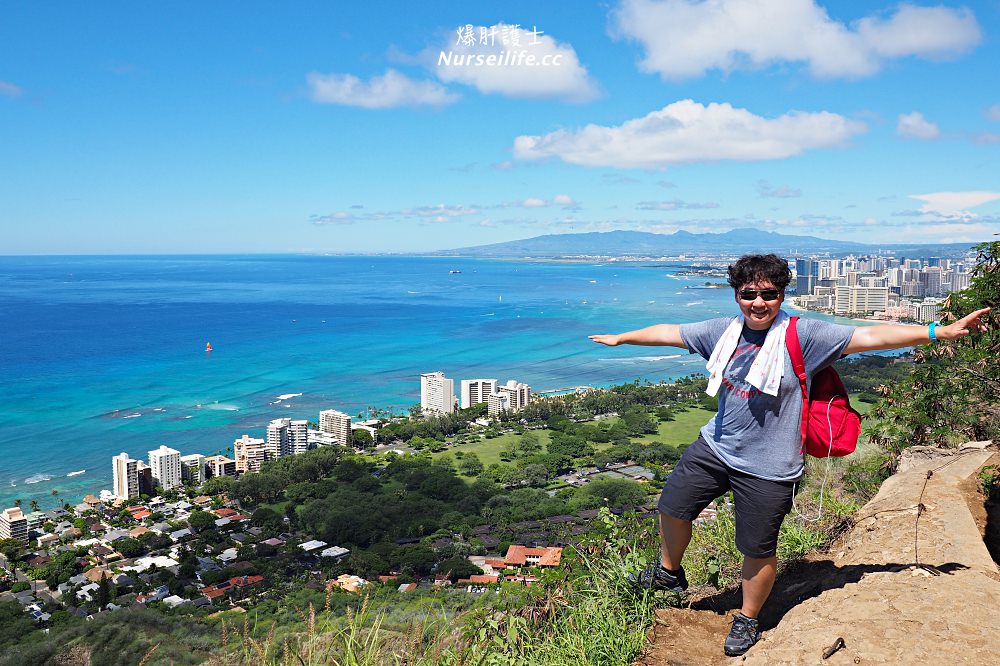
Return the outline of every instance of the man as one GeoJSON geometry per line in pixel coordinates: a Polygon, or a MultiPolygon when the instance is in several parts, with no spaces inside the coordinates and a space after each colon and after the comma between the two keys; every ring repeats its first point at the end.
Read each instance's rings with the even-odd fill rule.
{"type": "MultiPolygon", "coordinates": [[[[728,267],[728,283],[733,287],[740,316],[679,325],[662,324],[615,335],[591,335],[590,340],[613,347],[622,344],[674,346],[687,349],[708,359],[709,393],[719,395],[718,413],[703,427],[697,440],[687,450],[665,483],[659,502],[661,545],[661,561],[629,578],[639,588],[680,592],[688,588],[681,561],[692,535],[692,520],[713,500],[732,490],[736,517],[736,545],[745,558],[742,569],[742,607],[723,646],[728,656],[742,655],[760,639],[757,617],[772,588],[776,573],[776,547],[781,523],[791,507],[795,487],[805,469],[801,447],[802,392],[785,345],[784,335],[790,317],[780,308],[791,277],[787,262],[774,254],[744,256],[728,267]]],[[[952,340],[986,328],[981,319],[986,307],[948,326],[881,325],[868,327],[845,326],[817,320],[800,319],[797,326],[808,380],[842,356],[856,352],[901,348],[941,340],[952,340]]]]}

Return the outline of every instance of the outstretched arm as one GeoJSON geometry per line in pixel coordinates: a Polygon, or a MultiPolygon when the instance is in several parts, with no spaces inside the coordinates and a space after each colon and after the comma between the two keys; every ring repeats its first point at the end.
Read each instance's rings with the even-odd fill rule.
{"type": "Polygon", "coordinates": [[[687,348],[680,334],[680,329],[678,325],[670,324],[659,324],[640,329],[619,334],[602,334],[588,336],[595,342],[611,346],[626,344],[653,346],[671,346],[683,348],[687,348]]]}
{"type": "MultiPolygon", "coordinates": [[[[900,348],[930,343],[929,330],[928,326],[880,325],[876,326],[857,328],[843,353],[847,354],[859,352],[900,348]]],[[[949,325],[936,327],[936,337],[940,340],[955,340],[975,332],[985,331],[988,327],[981,319],[991,308],[985,308],[976,311],[949,325]]]]}

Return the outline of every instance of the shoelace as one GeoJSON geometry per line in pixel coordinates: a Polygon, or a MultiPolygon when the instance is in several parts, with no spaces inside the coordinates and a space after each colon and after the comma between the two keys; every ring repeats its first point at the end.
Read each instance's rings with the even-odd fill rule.
{"type": "Polygon", "coordinates": [[[736,638],[743,639],[748,639],[753,637],[756,633],[756,628],[750,619],[739,616],[734,617],[732,631],[736,638]]]}

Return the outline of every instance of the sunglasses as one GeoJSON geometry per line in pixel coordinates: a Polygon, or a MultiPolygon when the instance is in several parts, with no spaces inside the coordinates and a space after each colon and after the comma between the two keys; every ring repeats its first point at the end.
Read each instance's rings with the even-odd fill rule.
{"type": "Polygon", "coordinates": [[[747,301],[754,301],[759,296],[765,301],[773,301],[778,299],[780,294],[779,290],[775,289],[765,289],[761,290],[747,289],[743,289],[738,292],[741,299],[747,301]]]}

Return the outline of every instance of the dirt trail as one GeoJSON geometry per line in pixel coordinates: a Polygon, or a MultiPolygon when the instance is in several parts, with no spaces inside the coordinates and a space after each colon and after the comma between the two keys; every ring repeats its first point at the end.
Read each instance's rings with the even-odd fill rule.
{"type": "Polygon", "coordinates": [[[721,593],[695,602],[691,609],[658,610],[651,647],[639,665],[790,664],[997,664],[995,614],[1000,608],[1000,574],[982,538],[983,504],[970,480],[994,453],[981,442],[954,453],[917,449],[908,454],[898,473],[885,482],[876,497],[857,513],[855,525],[836,542],[828,554],[807,558],[782,572],[760,619],[765,638],[742,658],[726,658],[721,651],[732,613],[739,608],[739,592],[721,593]],[[846,645],[825,660],[822,654],[841,637],[846,645]]]}

